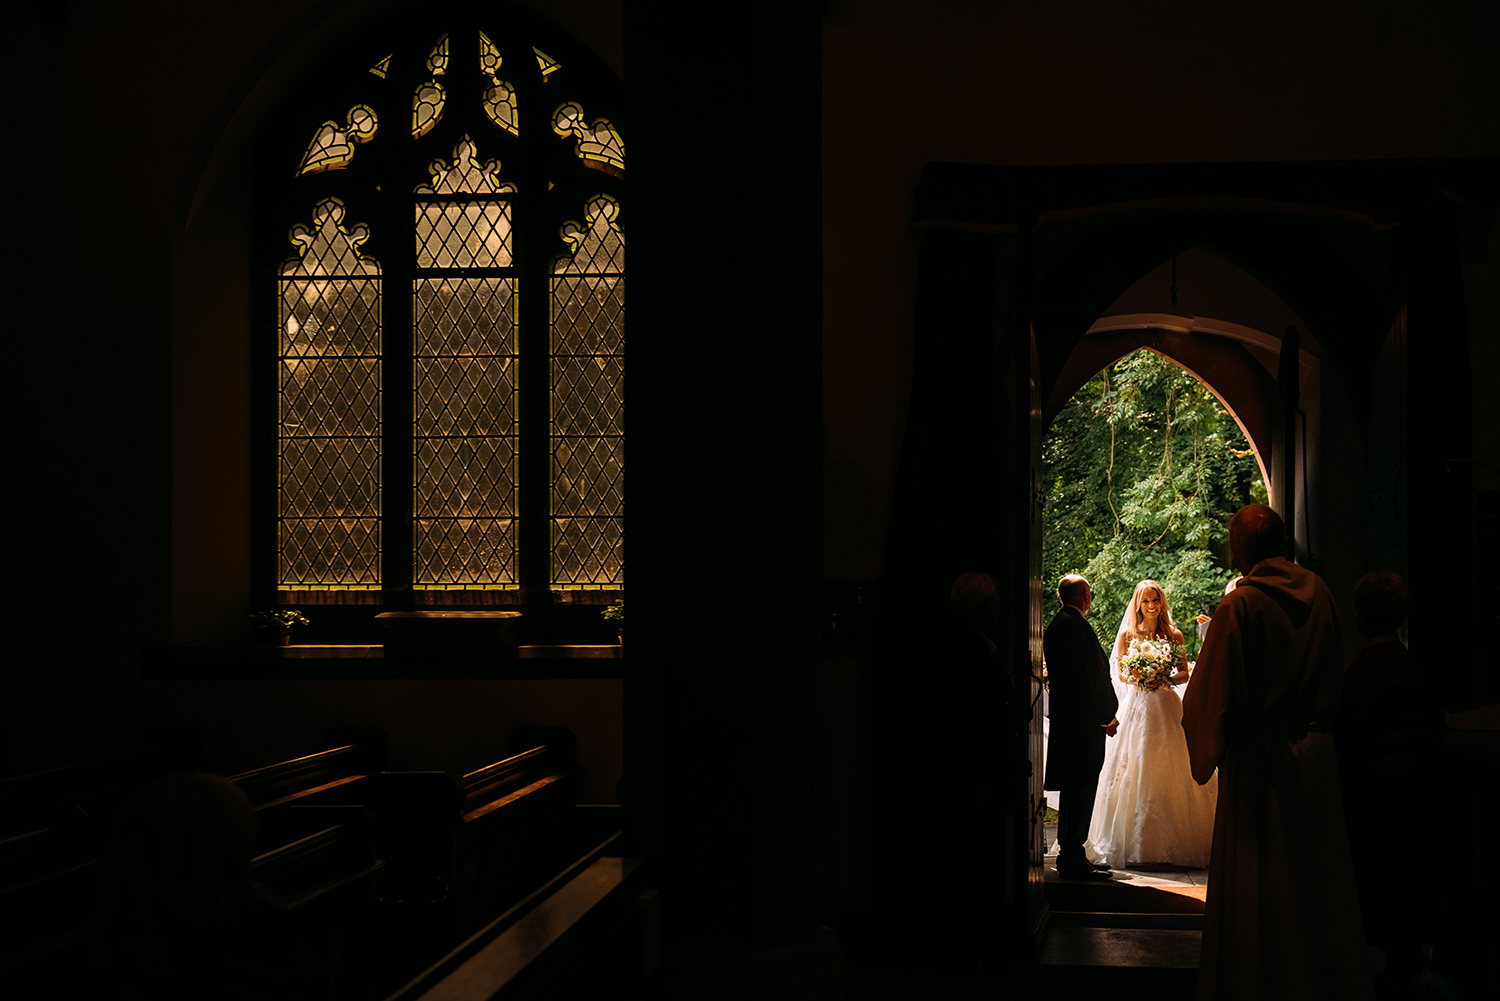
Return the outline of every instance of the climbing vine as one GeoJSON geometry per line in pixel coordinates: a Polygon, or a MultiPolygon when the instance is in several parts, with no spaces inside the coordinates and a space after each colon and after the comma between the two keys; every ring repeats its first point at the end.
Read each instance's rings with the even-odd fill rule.
{"type": "Polygon", "coordinates": [[[1135,584],[1146,577],[1159,580],[1195,657],[1198,639],[1193,620],[1200,611],[1212,615],[1227,581],[1235,576],[1228,555],[1227,521],[1245,503],[1265,501],[1265,491],[1254,456],[1240,428],[1207,388],[1177,365],[1144,348],[1104,369],[1074,395],[1052,424],[1043,445],[1044,521],[1044,587],[1047,621],[1057,611],[1056,582],[1064,573],[1081,573],[1091,581],[1095,597],[1090,619],[1105,645],[1110,644],[1135,584]]]}

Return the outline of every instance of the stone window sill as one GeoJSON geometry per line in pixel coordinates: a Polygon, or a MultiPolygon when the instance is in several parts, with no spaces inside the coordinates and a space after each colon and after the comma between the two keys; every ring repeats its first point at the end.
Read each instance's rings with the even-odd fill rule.
{"type": "Polygon", "coordinates": [[[336,645],[296,644],[287,646],[249,645],[221,647],[179,647],[147,651],[142,662],[142,677],[163,680],[209,678],[337,680],[359,678],[508,678],[515,679],[574,678],[619,678],[623,675],[624,647],[619,645],[520,645],[512,657],[476,659],[446,657],[387,659],[383,645],[336,645]]]}

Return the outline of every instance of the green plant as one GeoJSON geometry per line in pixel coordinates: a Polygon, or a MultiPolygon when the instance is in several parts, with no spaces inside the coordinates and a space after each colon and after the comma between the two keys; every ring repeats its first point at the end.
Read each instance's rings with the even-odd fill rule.
{"type": "Polygon", "coordinates": [[[293,626],[310,624],[310,620],[305,617],[299,610],[279,609],[252,613],[250,617],[255,623],[258,628],[268,630],[282,630],[289,629],[293,626]]]}
{"type": "Polygon", "coordinates": [[[1143,348],[1105,368],[1074,395],[1053,422],[1043,446],[1044,518],[1044,622],[1061,607],[1054,593],[1058,579],[1065,573],[1081,573],[1090,581],[1094,599],[1089,619],[1108,648],[1138,580],[1153,579],[1161,584],[1186,643],[1188,660],[1195,660],[1200,643],[1195,615],[1212,614],[1235,571],[1229,563],[1227,524],[1236,508],[1266,496],[1254,453],[1239,426],[1204,385],[1175,364],[1143,348]]]}
{"type": "Polygon", "coordinates": [[[617,600],[602,610],[601,615],[603,620],[614,623],[619,627],[623,628],[625,624],[624,602],[622,598],[617,600]]]}

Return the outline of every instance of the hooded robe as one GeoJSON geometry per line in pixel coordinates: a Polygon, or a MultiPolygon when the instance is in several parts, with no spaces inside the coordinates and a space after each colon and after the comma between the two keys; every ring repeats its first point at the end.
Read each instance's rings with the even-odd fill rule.
{"type": "Polygon", "coordinates": [[[1198,985],[1198,999],[1370,999],[1373,994],[1340,793],[1339,769],[1331,727],[1343,676],[1343,637],[1331,592],[1321,578],[1281,557],[1261,561],[1217,607],[1184,700],[1183,723],[1195,779],[1202,785],[1218,767],[1219,781],[1198,985]]]}

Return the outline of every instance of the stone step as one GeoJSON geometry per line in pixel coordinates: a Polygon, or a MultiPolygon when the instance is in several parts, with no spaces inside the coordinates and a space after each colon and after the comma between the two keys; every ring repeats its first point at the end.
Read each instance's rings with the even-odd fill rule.
{"type": "Polygon", "coordinates": [[[1064,911],[1052,911],[1049,920],[1051,927],[1080,927],[1183,930],[1202,931],[1205,917],[1200,913],[1089,912],[1064,911]]]}
{"type": "Polygon", "coordinates": [[[1039,984],[1059,997],[1106,996],[1113,1001],[1130,998],[1148,998],[1152,1001],[1187,1001],[1194,996],[1202,932],[1195,928],[1133,927],[1133,923],[1150,923],[1198,916],[1080,913],[1076,919],[1051,920],[1034,970],[1039,984]],[[1093,919],[1094,925],[1070,924],[1070,920],[1093,919]],[[1114,927],[1099,926],[1099,920],[1115,920],[1114,927]]]}
{"type": "Polygon", "coordinates": [[[1180,928],[1155,928],[1054,925],[1050,924],[1038,958],[1039,964],[1056,966],[1179,969],[1196,971],[1201,947],[1201,930],[1180,928]]]}

